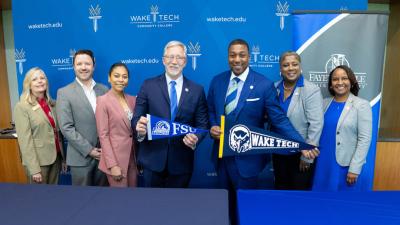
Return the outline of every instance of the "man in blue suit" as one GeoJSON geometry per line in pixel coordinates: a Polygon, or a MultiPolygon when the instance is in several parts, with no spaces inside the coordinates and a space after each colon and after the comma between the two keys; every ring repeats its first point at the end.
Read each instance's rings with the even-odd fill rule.
{"type": "Polygon", "coordinates": [[[138,164],[143,166],[144,187],[169,187],[174,188],[187,187],[189,183],[193,169],[194,151],[198,142],[204,135],[189,134],[172,138],[148,141],[146,137],[147,129],[147,122],[146,114],[150,114],[156,116],[192,126],[197,128],[208,129],[208,121],[207,104],[205,94],[203,87],[189,80],[182,75],[182,71],[186,64],[186,58],[187,48],[183,43],[176,41],[171,41],[164,47],[163,63],[165,67],[165,73],[153,78],[144,81],[138,94],[136,101],[135,114],[132,123],[132,127],[136,127],[138,142],[139,140],[138,164]]]}
{"type": "MultiPolygon", "coordinates": [[[[211,136],[215,139],[212,156],[215,161],[217,161],[219,139],[221,134],[220,125],[220,116],[225,115],[227,119],[237,123],[263,128],[266,121],[270,122],[276,132],[291,138],[304,142],[304,139],[298,134],[281,108],[277,99],[277,93],[273,82],[269,80],[262,75],[250,69],[249,64],[250,56],[248,43],[241,39],[236,39],[229,44],[228,51],[228,61],[231,69],[214,77],[210,86],[207,100],[211,127],[210,132],[211,136]]],[[[217,162],[217,169],[219,179],[221,187],[229,190],[229,200],[231,224],[236,224],[236,195],[235,190],[240,189],[258,189],[258,176],[272,157],[268,155],[251,155],[246,156],[227,157],[217,162]]],[[[310,151],[303,151],[303,155],[307,158],[314,158],[319,154],[318,150],[312,150],[310,151]]]]}
{"type": "MultiPolygon", "coordinates": [[[[212,137],[216,140],[214,144],[213,157],[217,159],[218,142],[220,135],[220,116],[223,115],[228,119],[237,123],[263,128],[266,121],[270,122],[276,132],[300,141],[304,141],[291,124],[281,108],[277,100],[277,93],[273,83],[262,75],[250,69],[249,64],[250,57],[248,43],[241,39],[236,39],[229,44],[228,53],[228,60],[231,70],[222,73],[214,77],[211,83],[208,95],[208,104],[211,128],[210,132],[212,137]]],[[[229,190],[244,189],[256,189],[258,185],[257,179],[259,174],[270,160],[270,155],[253,155],[249,156],[240,156],[224,158],[218,162],[217,170],[221,186],[229,190]]],[[[317,150],[303,151],[303,155],[308,158],[315,158],[318,154],[317,150]]]]}

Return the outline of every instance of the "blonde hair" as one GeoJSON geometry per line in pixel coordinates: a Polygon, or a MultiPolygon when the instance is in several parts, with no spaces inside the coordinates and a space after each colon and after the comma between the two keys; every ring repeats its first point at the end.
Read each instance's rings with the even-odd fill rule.
{"type": "Polygon", "coordinates": [[[49,91],[49,83],[46,75],[43,70],[42,70],[38,67],[32,67],[26,74],[23,83],[23,91],[20,97],[20,102],[25,102],[29,104],[34,105],[38,104],[38,103],[35,96],[33,96],[33,94],[31,90],[31,85],[33,76],[39,73],[43,74],[45,78],[47,86],[46,91],[44,95],[44,97],[49,105],[50,106],[54,106],[54,104],[51,98],[49,91]]]}

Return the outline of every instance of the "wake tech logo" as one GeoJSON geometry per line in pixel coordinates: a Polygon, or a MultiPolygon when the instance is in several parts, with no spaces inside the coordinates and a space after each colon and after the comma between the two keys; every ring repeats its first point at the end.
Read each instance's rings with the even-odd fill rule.
{"type": "Polygon", "coordinates": [[[233,127],[232,127],[229,133],[229,145],[232,150],[238,153],[240,153],[248,151],[251,147],[250,140],[250,136],[251,132],[246,126],[242,125],[237,125],[233,127]]]}
{"type": "Polygon", "coordinates": [[[251,51],[250,67],[255,68],[271,68],[275,65],[273,64],[279,64],[279,55],[267,54],[260,51],[260,47],[257,45],[253,45],[251,51]]]}
{"type": "Polygon", "coordinates": [[[130,16],[130,23],[136,25],[137,28],[172,28],[176,23],[180,23],[180,16],[179,14],[169,13],[160,13],[159,7],[156,5],[151,5],[149,14],[139,15],[134,15],[130,16]]]}
{"type": "Polygon", "coordinates": [[[24,71],[23,64],[25,62],[26,62],[25,52],[24,49],[19,49],[21,50],[15,49],[15,55],[16,63],[18,63],[18,70],[21,75],[22,75],[24,71]]]}
{"type": "Polygon", "coordinates": [[[65,57],[53,58],[51,60],[51,66],[57,68],[58,71],[65,70],[72,70],[73,68],[73,57],[76,51],[75,49],[70,49],[69,52],[69,57],[65,57]]]}
{"type": "Polygon", "coordinates": [[[298,149],[301,145],[297,142],[291,141],[270,136],[269,135],[251,131],[247,126],[240,124],[232,127],[229,132],[229,146],[231,150],[237,153],[244,153],[251,150],[262,149],[268,148],[271,149],[284,149],[289,148],[298,149]]]}
{"type": "Polygon", "coordinates": [[[200,46],[198,42],[197,42],[194,46],[192,42],[189,42],[188,49],[189,53],[187,54],[192,60],[192,68],[195,72],[197,65],[197,57],[201,56],[200,50],[200,46]]]}
{"type": "Polygon", "coordinates": [[[99,14],[101,14],[101,9],[98,4],[97,6],[96,4],[96,8],[95,6],[94,8],[92,4],[89,8],[89,12],[90,16],[88,18],[92,20],[93,22],[93,26],[94,32],[97,32],[98,28],[98,20],[99,20],[103,17],[99,14]]]}
{"type": "Polygon", "coordinates": [[[280,17],[280,29],[283,30],[285,25],[285,17],[289,16],[289,6],[287,2],[286,2],[283,4],[279,1],[277,5],[277,7],[276,16],[280,17]]]}

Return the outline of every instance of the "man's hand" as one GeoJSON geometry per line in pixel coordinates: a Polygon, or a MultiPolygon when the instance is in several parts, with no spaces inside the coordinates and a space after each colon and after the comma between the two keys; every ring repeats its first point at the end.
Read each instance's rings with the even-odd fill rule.
{"type": "Polygon", "coordinates": [[[303,150],[301,151],[303,156],[308,159],[315,159],[317,156],[318,158],[318,156],[320,152],[317,148],[313,148],[315,149],[307,150],[303,150]]]}
{"type": "Polygon", "coordinates": [[[220,138],[221,132],[220,126],[212,126],[210,130],[211,137],[217,140],[221,139],[220,138]]]}
{"type": "Polygon", "coordinates": [[[198,138],[195,134],[189,133],[188,135],[187,133],[183,139],[184,144],[189,147],[193,149],[193,151],[196,147],[197,141],[198,143],[198,138]]]}
{"type": "Polygon", "coordinates": [[[141,116],[141,118],[139,120],[136,125],[136,129],[137,133],[140,137],[144,137],[147,133],[147,127],[148,119],[145,117],[141,116]]]}
{"type": "Polygon", "coordinates": [[[90,152],[89,155],[93,158],[97,160],[100,160],[101,154],[101,149],[97,148],[93,148],[90,152]]]}

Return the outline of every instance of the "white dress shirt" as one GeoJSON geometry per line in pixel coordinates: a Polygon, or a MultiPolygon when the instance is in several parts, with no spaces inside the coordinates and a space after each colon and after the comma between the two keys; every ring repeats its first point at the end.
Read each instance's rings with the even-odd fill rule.
{"type": "Polygon", "coordinates": [[[244,83],[246,80],[249,73],[249,67],[247,67],[245,71],[241,74],[237,76],[232,72],[231,71],[230,81],[227,91],[233,84],[233,79],[237,77],[238,79],[239,77],[240,81],[238,84],[237,93],[235,100],[235,105],[234,107],[236,108],[237,103],[240,97],[240,96],[244,83]]]}
{"type": "MultiPolygon", "coordinates": [[[[177,97],[177,105],[178,107],[179,103],[182,91],[183,83],[183,75],[179,75],[179,77],[175,80],[176,84],[175,86],[177,97]]],[[[170,89],[170,82],[173,80],[166,74],[165,73],[166,79],[168,89],[168,93],[170,97],[171,96],[170,89]]]]}
{"type": "Polygon", "coordinates": [[[85,94],[93,110],[94,113],[96,109],[96,94],[94,90],[94,85],[95,87],[96,83],[92,78],[90,86],[88,87],[81,82],[77,77],[76,80],[81,87],[82,87],[85,94]]]}

